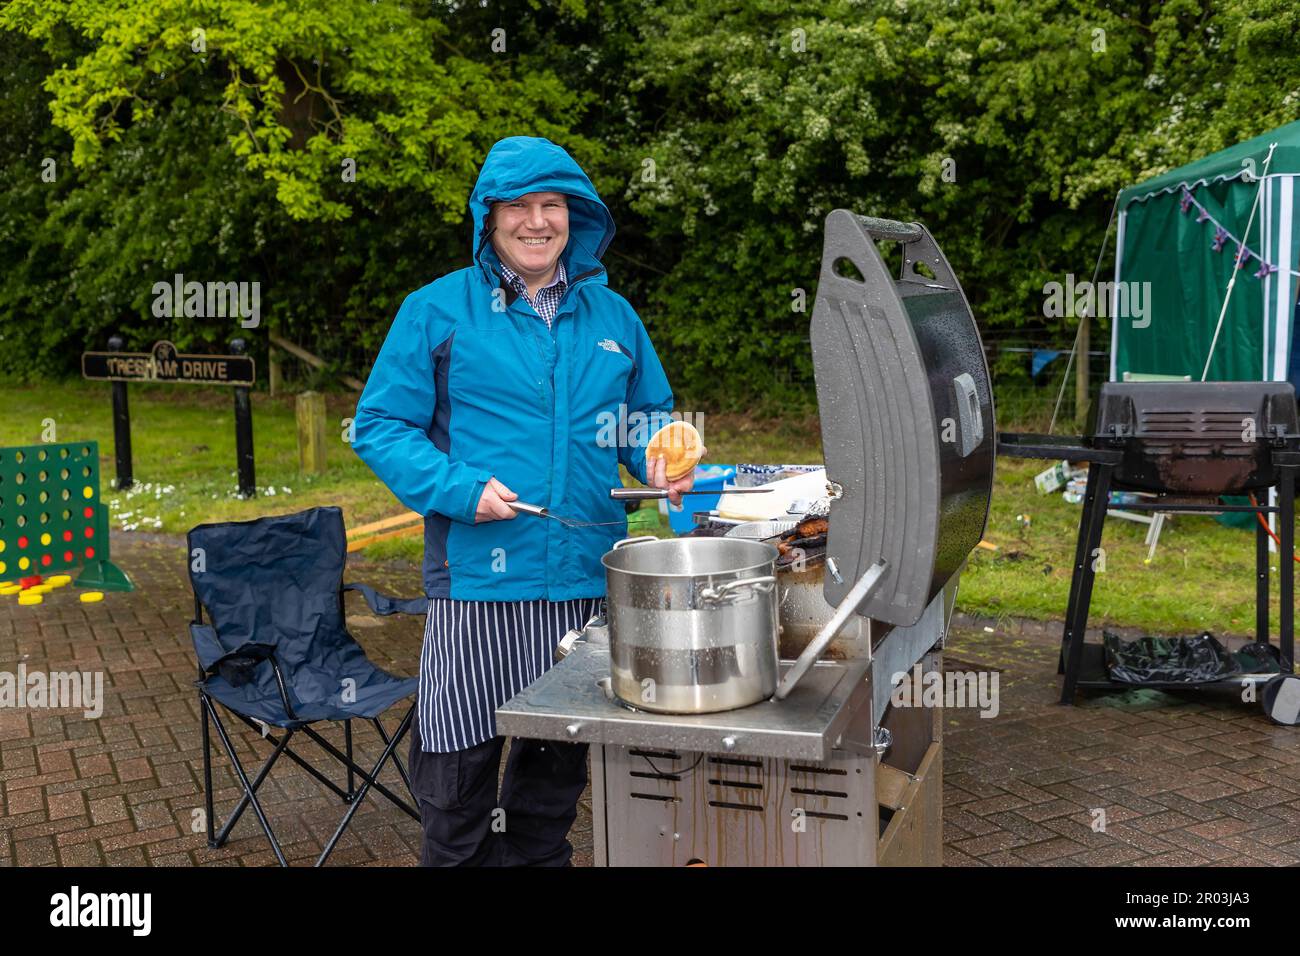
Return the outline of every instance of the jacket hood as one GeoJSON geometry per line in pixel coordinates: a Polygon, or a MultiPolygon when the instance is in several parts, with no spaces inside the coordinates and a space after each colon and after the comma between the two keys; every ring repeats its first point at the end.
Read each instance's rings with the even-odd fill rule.
{"type": "Polygon", "coordinates": [[[563,148],[544,138],[515,136],[499,140],[490,150],[483,164],[469,202],[474,231],[471,252],[475,263],[486,280],[495,287],[498,283],[492,268],[500,262],[490,241],[487,221],[492,202],[512,200],[527,193],[548,191],[565,194],[569,201],[569,240],[561,256],[571,281],[594,272],[605,274],[600,260],[616,232],[612,216],[583,170],[563,148]]]}

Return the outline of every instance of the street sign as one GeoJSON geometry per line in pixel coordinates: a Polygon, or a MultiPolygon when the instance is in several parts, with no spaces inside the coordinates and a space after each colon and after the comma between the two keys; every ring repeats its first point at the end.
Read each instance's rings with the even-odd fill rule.
{"type": "Polygon", "coordinates": [[[119,352],[85,352],[82,356],[82,377],[89,380],[133,382],[166,382],[207,385],[252,386],[255,380],[254,358],[246,355],[214,355],[178,353],[174,345],[166,340],[157,342],[148,353],[119,352]]]}
{"type": "Polygon", "coordinates": [[[178,353],[173,343],[165,340],[156,342],[149,353],[135,353],[120,351],[125,342],[115,334],[108,340],[108,352],[83,352],[82,373],[87,380],[111,381],[118,491],[129,488],[134,484],[127,382],[151,382],[233,386],[238,486],[241,497],[252,497],[256,495],[251,406],[249,391],[255,380],[254,358],[245,354],[247,345],[241,337],[230,341],[231,355],[202,355],[178,353]]]}

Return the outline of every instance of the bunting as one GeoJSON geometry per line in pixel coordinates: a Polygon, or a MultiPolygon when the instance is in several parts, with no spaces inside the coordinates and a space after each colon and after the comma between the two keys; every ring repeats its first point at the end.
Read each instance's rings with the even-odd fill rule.
{"type": "MultiPolygon", "coordinates": [[[[1254,273],[1255,278],[1263,279],[1279,270],[1277,265],[1266,262],[1219,223],[1206,208],[1195,199],[1190,190],[1184,187],[1180,200],[1180,206],[1183,214],[1187,214],[1193,209],[1197,210],[1196,223],[1213,223],[1214,231],[1211,247],[1214,252],[1222,252],[1230,241],[1235,250],[1235,262],[1238,269],[1246,268],[1252,259],[1261,263],[1254,273]]],[[[1291,275],[1300,277],[1300,272],[1289,270],[1291,275]]]]}

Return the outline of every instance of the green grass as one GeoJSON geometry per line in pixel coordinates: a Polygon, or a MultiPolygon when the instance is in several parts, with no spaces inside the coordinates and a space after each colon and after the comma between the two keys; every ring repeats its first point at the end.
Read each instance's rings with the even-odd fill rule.
{"type": "Polygon", "coordinates": [[[99,440],[103,499],[109,503],[114,529],[181,533],[203,521],[238,520],[321,505],[340,504],[350,524],[374,519],[397,512],[397,502],[342,440],[341,418],[352,414],[353,399],[331,396],[329,406],[332,433],[326,474],[300,477],[297,467],[297,448],[292,397],[272,399],[263,394],[253,394],[253,426],[258,498],[243,501],[236,497],[233,397],[229,389],[132,384],[129,391],[135,488],[121,493],[111,489],[116,473],[109,384],[74,382],[38,387],[0,386],[0,402],[6,413],[0,421],[0,446],[40,443],[44,418],[54,419],[57,441],[99,440]]]}
{"type": "MultiPolygon", "coordinates": [[[[1201,630],[1248,635],[1254,631],[1254,534],[1223,526],[1209,516],[1178,515],[1166,522],[1153,560],[1147,564],[1146,526],[1114,517],[1105,522],[1103,538],[1105,571],[1097,574],[1091,605],[1091,623],[1139,627],[1157,633],[1189,633],[1201,630]]],[[[997,553],[976,549],[962,580],[959,599],[962,609],[973,613],[1061,619],[1068,599],[1075,544],[1082,505],[1066,503],[1060,494],[1038,496],[1032,478],[1051,463],[1003,458],[998,463],[993,501],[986,539],[999,546],[997,553]],[[1029,515],[1028,525],[1018,521],[1018,515],[1029,515]]],[[[1271,555],[1274,628],[1277,620],[1278,554],[1271,555]]]]}
{"type": "MultiPolygon", "coordinates": [[[[109,504],[113,530],[182,533],[202,522],[248,519],[323,505],[341,506],[349,527],[403,512],[403,507],[342,439],[342,420],[354,414],[356,395],[327,395],[330,426],[326,473],[310,476],[299,475],[293,397],[252,393],[257,498],[237,497],[232,391],[179,385],[131,385],[129,390],[134,488],[120,492],[111,487],[116,475],[109,385],[74,380],[46,386],[0,385],[0,446],[40,444],[45,420],[54,419],[57,441],[99,441],[103,500],[109,504]]],[[[741,416],[708,418],[709,458],[724,461],[783,461],[794,463],[818,461],[820,453],[815,421],[756,423],[741,416]]],[[[417,537],[384,540],[366,549],[367,557],[419,559],[423,542],[417,537]]],[[[665,520],[659,534],[670,534],[665,520]]]]}
{"type": "MultiPolygon", "coordinates": [[[[355,396],[328,396],[331,431],[326,474],[309,477],[298,475],[293,398],[253,394],[258,497],[246,501],[236,497],[232,396],[228,390],[167,386],[131,385],[132,441],[137,489],[118,493],[107,486],[115,471],[108,385],[75,381],[43,387],[0,386],[0,445],[39,444],[43,419],[54,418],[59,441],[99,440],[104,488],[114,530],[182,532],[203,521],[246,519],[321,505],[339,505],[350,526],[399,513],[403,507],[343,442],[341,420],[354,412],[355,396]]],[[[1091,620],[1169,634],[1207,630],[1243,634],[1254,630],[1253,535],[1221,526],[1208,517],[1178,516],[1166,524],[1154,562],[1146,565],[1145,526],[1115,518],[1105,528],[1106,571],[1097,577],[1091,620]]],[[[1066,604],[1080,506],[1067,504],[1059,494],[1038,497],[1031,479],[1049,463],[1004,459],[999,461],[987,539],[999,546],[995,553],[976,549],[963,579],[958,603],[965,612],[1059,620],[1066,604]],[[1016,518],[1028,513],[1028,526],[1016,518]]],[[[759,421],[736,415],[706,416],[704,431],[711,461],[821,462],[820,437],[815,420],[759,421]]],[[[419,560],[422,543],[418,537],[380,542],[365,551],[369,558],[419,560]]]]}

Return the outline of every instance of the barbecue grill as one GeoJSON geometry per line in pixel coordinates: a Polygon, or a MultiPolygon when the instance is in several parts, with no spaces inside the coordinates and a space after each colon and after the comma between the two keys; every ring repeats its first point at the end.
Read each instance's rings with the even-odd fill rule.
{"type": "MultiPolygon", "coordinates": [[[[496,710],[500,734],[590,743],[596,864],[601,865],[858,865],[942,862],[940,710],[890,708],[891,678],[924,661],[925,671],[936,671],[962,565],[984,530],[993,478],[993,407],[987,367],[969,306],[945,258],[924,226],[873,219],[836,209],[826,219],[822,266],[810,330],[830,502],[825,550],[811,559],[831,620],[809,628],[806,593],[781,625],[779,686],[773,699],[720,713],[686,715],[635,710],[611,694],[608,637],[599,620],[564,641],[567,655],[541,678],[496,710]],[[901,277],[891,276],[877,247],[880,240],[902,243],[901,277]]],[[[806,571],[776,580],[783,598],[806,571]]]]}
{"type": "MultiPolygon", "coordinates": [[[[1100,544],[1111,491],[1143,491],[1156,496],[1123,506],[1125,510],[1202,513],[1243,512],[1279,515],[1281,600],[1279,646],[1283,671],[1292,671],[1294,599],[1294,505],[1296,470],[1300,463],[1300,438],[1295,389],[1288,383],[1259,382],[1104,383],[1091,415],[1090,435],[1073,437],[1015,434],[999,435],[998,452],[1015,457],[1060,459],[1089,463],[1088,483],[1081,516],[1058,670],[1063,676],[1062,703],[1072,704],[1076,688],[1131,688],[1134,684],[1113,682],[1107,675],[1102,646],[1084,641],[1094,577],[1093,558],[1100,544]],[[1277,504],[1232,505],[1219,503],[1219,496],[1253,493],[1275,487],[1277,504]]],[[[1268,533],[1262,522],[1256,522],[1257,642],[1269,643],[1268,533]]],[[[1234,676],[1233,680],[1267,680],[1272,674],[1234,676]]]]}

